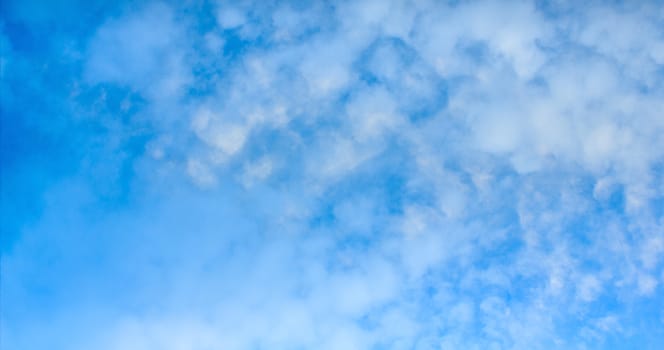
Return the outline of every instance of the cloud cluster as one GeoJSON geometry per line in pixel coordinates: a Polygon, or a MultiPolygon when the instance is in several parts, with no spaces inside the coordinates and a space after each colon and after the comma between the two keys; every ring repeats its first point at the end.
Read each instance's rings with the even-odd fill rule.
{"type": "Polygon", "coordinates": [[[124,206],[110,211],[97,201],[93,183],[77,178],[51,189],[42,218],[29,228],[3,262],[3,302],[22,302],[34,308],[25,313],[10,305],[3,314],[7,348],[86,348],[109,349],[483,349],[609,348],[662,345],[664,225],[664,10],[657,1],[639,3],[490,1],[457,2],[364,0],[359,2],[154,4],[128,7],[100,23],[81,49],[79,90],[122,89],[135,98],[118,102],[120,110],[129,110],[133,100],[143,101],[119,133],[147,129],[142,147],[118,146],[132,156],[132,189],[124,206]],[[45,341],[28,335],[42,333],[45,341]]]}

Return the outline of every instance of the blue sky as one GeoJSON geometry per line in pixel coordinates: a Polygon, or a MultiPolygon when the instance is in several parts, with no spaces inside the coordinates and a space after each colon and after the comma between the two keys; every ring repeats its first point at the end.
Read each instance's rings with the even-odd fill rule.
{"type": "Polygon", "coordinates": [[[128,350],[313,349],[662,349],[664,342],[664,5],[661,1],[270,1],[78,1],[8,0],[0,4],[1,219],[0,344],[3,350],[72,349],[128,350]]]}

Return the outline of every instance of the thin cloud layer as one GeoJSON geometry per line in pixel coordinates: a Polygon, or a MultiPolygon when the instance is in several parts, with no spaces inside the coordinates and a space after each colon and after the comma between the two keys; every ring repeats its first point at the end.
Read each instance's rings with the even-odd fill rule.
{"type": "Polygon", "coordinates": [[[47,9],[40,1],[5,3],[0,27],[2,87],[2,347],[9,349],[458,349],[657,348],[663,344],[664,222],[664,7],[658,2],[461,2],[364,0],[357,2],[156,2],[89,5],[73,1],[47,9]]]}

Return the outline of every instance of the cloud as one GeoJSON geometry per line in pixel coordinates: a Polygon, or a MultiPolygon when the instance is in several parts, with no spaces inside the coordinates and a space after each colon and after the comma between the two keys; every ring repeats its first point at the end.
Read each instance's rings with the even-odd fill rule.
{"type": "Polygon", "coordinates": [[[126,18],[110,19],[99,28],[90,42],[85,75],[88,81],[92,83],[107,82],[130,86],[149,97],[159,99],[176,97],[188,82],[190,75],[184,61],[185,47],[183,42],[185,38],[181,25],[175,22],[174,15],[171,9],[162,3],[147,5],[138,12],[129,14],[126,18]]]}
{"type": "MultiPolygon", "coordinates": [[[[661,31],[662,14],[654,3],[454,2],[359,1],[330,4],[160,3],[121,6],[97,19],[96,28],[79,33],[81,51],[61,73],[77,82],[62,103],[92,116],[72,127],[110,130],[105,134],[88,133],[85,144],[101,145],[76,165],[76,172],[44,188],[45,209],[19,233],[17,242],[2,255],[3,338],[9,348],[38,349],[49,343],[52,348],[163,349],[328,348],[332,349],[469,348],[524,349],[612,347],[658,346],[662,315],[642,310],[660,306],[664,226],[662,218],[664,139],[661,31]],[[100,188],[110,183],[124,188],[125,197],[110,199],[100,188]]],[[[20,62],[12,45],[2,67],[4,73],[20,62]]],[[[64,130],[57,132],[64,142],[75,143],[64,130]]],[[[14,45],[16,34],[8,31],[8,41],[14,45]]]]}

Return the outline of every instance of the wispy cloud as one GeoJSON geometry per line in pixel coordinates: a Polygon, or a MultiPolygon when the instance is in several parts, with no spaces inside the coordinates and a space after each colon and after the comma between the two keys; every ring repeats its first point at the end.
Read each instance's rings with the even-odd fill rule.
{"type": "MultiPolygon", "coordinates": [[[[3,219],[22,194],[40,210],[22,206],[2,249],[2,345],[8,349],[256,349],[402,349],[443,349],[654,348],[664,343],[662,301],[664,238],[664,79],[664,12],[659,2],[428,2],[362,0],[358,2],[311,3],[209,2],[124,4],[98,7],[100,15],[79,26],[58,24],[58,18],[25,16],[28,5],[9,2],[0,24],[3,81],[3,130],[46,129],[49,142],[79,151],[69,155],[41,148],[67,171],[59,171],[30,148],[2,151],[3,175],[16,190],[2,190],[3,219]],[[29,50],[29,36],[54,36],[53,49],[29,50]],[[47,73],[67,83],[54,86],[37,77],[47,73]],[[31,192],[26,172],[45,179],[31,192]],[[40,111],[30,107],[31,97],[46,106],[40,111]],[[57,130],[49,112],[63,120],[57,130]],[[49,87],[54,89],[52,98],[40,97],[49,87]]],[[[86,4],[70,4],[71,16],[86,11],[86,4]]]]}

